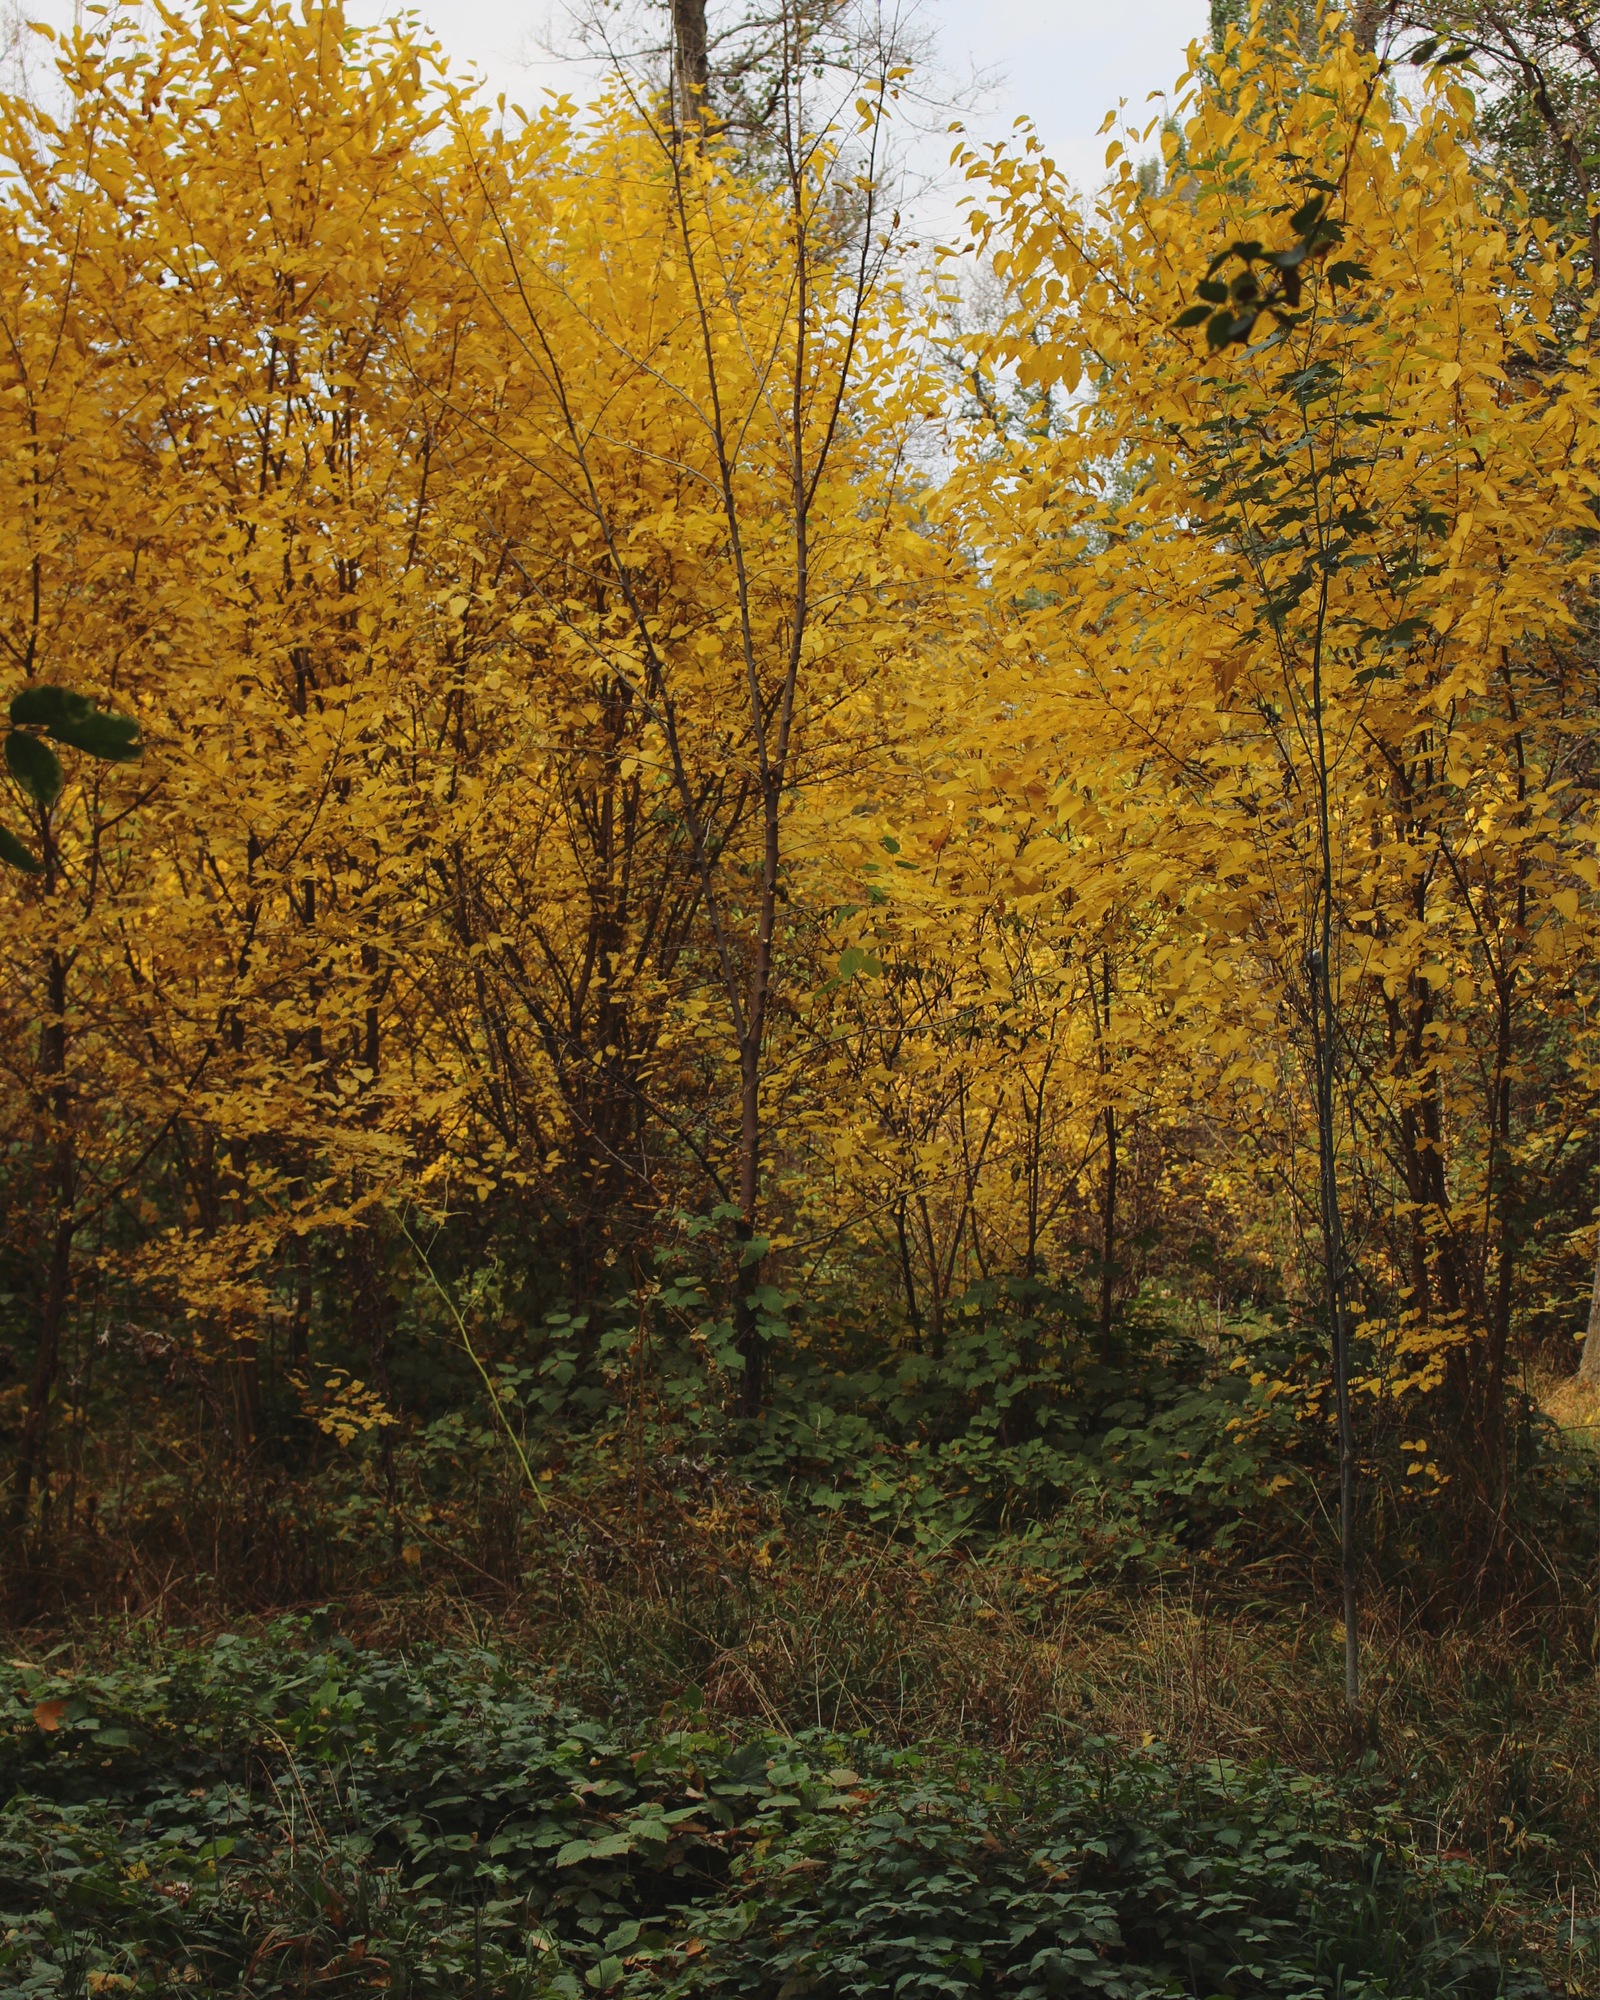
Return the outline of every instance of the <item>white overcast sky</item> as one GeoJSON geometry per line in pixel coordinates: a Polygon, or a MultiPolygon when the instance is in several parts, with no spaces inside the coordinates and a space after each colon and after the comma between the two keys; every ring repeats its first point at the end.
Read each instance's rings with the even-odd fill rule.
{"type": "MultiPolygon", "coordinates": [[[[1183,70],[1188,41],[1208,32],[1208,0],[1000,0],[916,0],[916,24],[931,31],[940,61],[954,78],[980,71],[994,80],[983,102],[962,116],[971,133],[998,137],[1020,114],[1032,119],[1053,155],[1078,185],[1092,185],[1103,175],[1105,140],[1096,137],[1104,115],[1121,97],[1142,114],[1148,92],[1169,88],[1183,70]]],[[[447,49],[484,70],[492,85],[523,103],[529,85],[562,87],[582,96],[582,75],[539,56],[560,0],[412,0],[447,49]]],[[[390,12],[377,0],[346,0],[354,13],[390,12]]]]}
{"type": "MultiPolygon", "coordinates": [[[[1142,125],[1148,92],[1168,88],[1182,71],[1185,45],[1208,30],[1208,0],[968,0],[918,0],[917,22],[931,31],[942,63],[953,76],[980,70],[995,79],[986,99],[963,116],[974,136],[999,137],[1019,114],[1031,118],[1054,156],[1078,186],[1092,186],[1103,176],[1105,140],[1095,137],[1106,111],[1122,98],[1142,125]]],[[[531,109],[541,90],[553,87],[583,99],[593,74],[580,65],[553,61],[545,54],[562,0],[402,0],[345,0],[352,18],[370,21],[398,11],[415,11],[457,61],[480,69],[490,87],[531,109]]],[[[72,20],[73,0],[10,0],[4,11],[64,25],[72,20]]],[[[954,210],[936,195],[924,220],[929,228],[944,228],[954,210]]],[[[947,144],[936,153],[924,148],[922,159],[947,156],[947,144]]]]}
{"type": "MultiPolygon", "coordinates": [[[[1208,0],[1001,0],[917,0],[916,23],[931,30],[943,65],[956,77],[978,70],[995,78],[986,102],[963,119],[971,131],[998,136],[1019,114],[1031,118],[1054,155],[1080,185],[1103,175],[1105,141],[1096,137],[1103,116],[1122,97],[1131,111],[1142,110],[1149,91],[1169,88],[1184,68],[1183,51],[1190,40],[1208,31],[1208,0]]],[[[493,86],[521,100],[530,83],[552,84],[582,93],[581,75],[540,57],[539,43],[551,39],[546,24],[560,15],[552,0],[412,0],[447,49],[484,69],[493,86]]],[[[376,0],[346,0],[354,12],[376,15],[388,10],[376,0]]]]}

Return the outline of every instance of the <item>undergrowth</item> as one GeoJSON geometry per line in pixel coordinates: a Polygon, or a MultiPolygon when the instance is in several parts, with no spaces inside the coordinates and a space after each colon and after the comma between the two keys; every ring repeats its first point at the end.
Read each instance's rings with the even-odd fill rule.
{"type": "Polygon", "coordinates": [[[1085,1734],[1071,1756],[1010,1762],[973,1748],[896,1748],[862,1734],[721,1729],[693,1702],[649,1721],[603,1722],[563,1704],[527,1662],[459,1645],[406,1656],[361,1648],[302,1618],[257,1636],[154,1645],[144,1660],[67,1672],[49,1662],[14,1667],[0,1746],[8,1803],[0,1820],[0,1983],[9,1994],[287,1993],[729,1995],[1067,1996],[1536,1994],[1547,1990],[1538,1973],[1493,1947],[1496,1880],[1464,1857],[1430,1853],[1370,1771],[1326,1783],[1271,1762],[1198,1762],[1085,1734]]]}
{"type": "Polygon", "coordinates": [[[797,1347],[759,1430],[693,1406],[666,1353],[633,1376],[618,1372],[626,1331],[550,1326],[529,1361],[493,1364],[497,1394],[335,1441],[304,1417],[253,1455],[184,1463],[160,1433],[138,1440],[144,1473],[82,1464],[86,1503],[7,1555],[11,1675],[0,1787],[0,1994],[129,1992],[706,1995],[937,1996],[1599,1993],[1593,1462],[1525,1406],[1509,1503],[1472,1539],[1447,1490],[1420,1498],[1385,1478],[1379,1429],[1365,1491],[1361,1722],[1345,1714],[1327,1521],[1327,1439],[1313,1399],[1258,1394],[1261,1357],[1293,1384],[1293,1327],[1130,1319],[1108,1369],[1074,1308],[985,1298],[957,1319],[940,1357],[904,1352],[869,1370],[843,1340],[797,1347]]]}

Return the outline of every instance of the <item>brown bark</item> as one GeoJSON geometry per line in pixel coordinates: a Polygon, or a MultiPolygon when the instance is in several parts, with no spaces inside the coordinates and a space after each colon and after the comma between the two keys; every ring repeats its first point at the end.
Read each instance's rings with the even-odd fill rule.
{"type": "MultiPolygon", "coordinates": [[[[1102,1112],[1107,1148],[1107,1159],[1102,1198],[1102,1248],[1099,1313],[1099,1353],[1102,1364],[1109,1365],[1111,1352],[1117,1185],[1118,1181],[1118,1134],[1114,1107],[1108,1103],[1102,1112]]],[[[1111,1024],[1112,970],[1109,952],[1102,955],[1102,989],[1096,1005],[1094,973],[1091,966],[1089,981],[1090,1001],[1094,1010],[1097,1066],[1103,1081],[1109,1077],[1110,1063],[1109,1036],[1111,1024]]]]}
{"type": "Polygon", "coordinates": [[[1600,1387],[1600,1245],[1597,1245],[1595,1270],[1585,1339],[1578,1369],[1578,1380],[1587,1385],[1600,1387]]]}
{"type": "Polygon", "coordinates": [[[1103,1113],[1107,1145],[1107,1163],[1103,1186],[1102,1225],[1102,1258],[1099,1319],[1099,1351],[1102,1364],[1109,1366],[1112,1356],[1113,1294],[1117,1192],[1118,1188],[1118,1138],[1115,1111],[1109,1104],[1103,1113]]]}
{"type": "Polygon", "coordinates": [[[1356,46],[1364,52],[1370,54],[1375,52],[1380,27],[1393,8],[1382,0],[1358,0],[1351,13],[1351,26],[1356,46]]]}
{"type": "MultiPolygon", "coordinates": [[[[759,1100],[759,1042],[741,1051],[741,1134],[739,1156],[739,1204],[741,1212],[735,1231],[739,1266],[735,1279],[735,1340],[744,1365],[741,1395],[741,1413],[752,1420],[760,1415],[765,1393],[765,1354],[757,1309],[751,1304],[749,1294],[762,1283],[762,1258],[750,1256],[760,1195],[761,1139],[759,1100]]],[[[764,993],[755,1019],[758,1031],[765,1021],[764,993]]]]}
{"type": "MultiPolygon", "coordinates": [[[[907,1227],[907,1209],[906,1198],[902,1196],[895,1209],[896,1236],[902,1280],[905,1292],[908,1319],[916,1345],[921,1350],[923,1329],[917,1294],[911,1248],[907,1227]]],[[[1600,1286],[1600,1275],[1596,1283],[1600,1286]]]]}
{"type": "Polygon", "coordinates": [[[1511,1090],[1510,1075],[1513,997],[1509,974],[1501,980],[1498,1001],[1496,1076],[1494,1095],[1496,1158],[1491,1161],[1490,1197],[1497,1202],[1496,1280],[1487,1315],[1487,1354],[1480,1423],[1484,1449],[1484,1464],[1499,1489],[1504,1479],[1504,1414],[1506,1363],[1509,1345],[1517,1239],[1511,1136],[1511,1090]]]}
{"type": "Polygon", "coordinates": [[[289,1367],[296,1372],[304,1372],[309,1360],[309,1330],[313,1300],[313,1269],[310,1238],[303,1232],[296,1237],[296,1279],[295,1302],[289,1329],[289,1367]]]}
{"type": "Polygon", "coordinates": [[[672,0],[673,58],[675,94],[682,123],[687,128],[704,126],[709,78],[708,42],[705,0],[672,0]]]}
{"type": "Polygon", "coordinates": [[[47,961],[48,1013],[42,1034],[42,1070],[47,1081],[46,1099],[54,1126],[51,1186],[53,1217],[50,1257],[35,1360],[14,1475],[10,1512],[13,1531],[24,1528],[34,1487],[47,1490],[49,1429],[53,1392],[60,1365],[61,1339],[70,1287],[72,1247],[76,1228],[76,1163],[66,1071],[66,963],[60,952],[50,951],[47,961]]]}

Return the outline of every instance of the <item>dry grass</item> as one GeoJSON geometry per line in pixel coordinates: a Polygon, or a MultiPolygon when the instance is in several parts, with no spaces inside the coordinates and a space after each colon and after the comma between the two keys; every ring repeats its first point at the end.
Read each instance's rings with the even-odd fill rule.
{"type": "Polygon", "coordinates": [[[1575,1377],[1557,1380],[1541,1387],[1537,1400],[1544,1412],[1571,1440],[1600,1450],[1600,1386],[1581,1382],[1575,1377]]]}
{"type": "Polygon", "coordinates": [[[1467,1854],[1548,1894],[1577,1895],[1579,1912],[1600,1908],[1592,1833],[1600,1818],[1600,1688],[1580,1621],[1562,1621],[1547,1604],[1427,1623],[1399,1597],[1372,1595],[1363,1618],[1364,1711],[1353,1724],[1342,1704],[1342,1634],[1329,1614],[1283,1591],[1242,1607],[1171,1586],[1135,1594],[1085,1593],[1042,1605],[984,1564],[956,1557],[931,1560],[912,1549],[841,1530],[793,1544],[774,1537],[772,1518],[753,1506],[678,1522],[624,1554],[610,1542],[571,1536],[531,1550],[521,1583],[492,1598],[456,1586],[352,1601],[347,1616],[366,1639],[387,1643],[462,1636],[530,1658],[576,1701],[654,1711],[696,1689],[712,1719],[781,1730],[864,1730],[880,1740],[982,1744],[1027,1761],[1098,1738],[1165,1746],[1182,1760],[1275,1760],[1315,1774],[1363,1770],[1436,1852],[1467,1854]]]}

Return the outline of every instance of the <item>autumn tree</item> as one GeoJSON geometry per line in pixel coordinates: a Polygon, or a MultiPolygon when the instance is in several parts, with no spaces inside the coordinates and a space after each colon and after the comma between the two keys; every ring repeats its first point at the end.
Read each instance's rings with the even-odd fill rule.
{"type": "Polygon", "coordinates": [[[1166,147],[1172,171],[1161,193],[1141,184],[1119,138],[1110,149],[1117,176],[1096,205],[1077,205],[1033,147],[968,159],[986,194],[977,235],[1020,298],[1018,333],[992,352],[1032,380],[1096,386],[1058,447],[1017,446],[969,487],[1025,647],[1055,675],[1063,792],[1078,783],[1083,756],[1141,812],[1170,815],[1159,862],[1178,924],[1163,944],[1179,1046],[1236,1097],[1237,1127],[1277,1133],[1285,1185],[1306,1222],[1330,1205],[1299,1182],[1300,1118],[1335,1115],[1336,1209],[1370,1218],[1347,1268],[1372,1372],[1357,1394],[1424,1397],[1437,1419],[1413,1424],[1450,1465],[1498,1478],[1518,1257],[1541,1178],[1556,1174],[1575,1139],[1588,1086],[1539,1062],[1553,1009],[1580,1047],[1593,859],[1574,781],[1581,671],[1567,642],[1586,582],[1593,388],[1584,363],[1534,373],[1567,268],[1559,242],[1487,189],[1473,168],[1471,99],[1445,73],[1401,120],[1375,96],[1373,63],[1330,21],[1312,59],[1262,21],[1194,71],[1166,147]],[[1337,225],[1291,260],[1288,287],[1256,259],[1290,250],[1324,216],[1337,225]],[[1286,1099],[1271,1049],[1286,1042],[1308,1065],[1286,1099]]]}
{"type": "MultiPolygon", "coordinates": [[[[618,140],[603,160],[578,159],[570,179],[526,171],[534,127],[519,137],[464,116],[455,139],[470,200],[444,225],[484,331],[463,349],[461,387],[441,403],[447,417],[473,407],[522,506],[474,526],[499,599],[520,598],[510,622],[589,690],[596,780],[621,786],[657,826],[671,825],[679,903],[648,928],[647,954],[676,961],[694,924],[689,1033],[733,1091],[732,1119],[714,1104],[706,1140],[678,1134],[735,1215],[734,1315],[748,1415],[761,1408],[763,1347],[755,1305],[769,1231],[764,1215],[769,1033],[801,890],[793,802],[840,757],[839,733],[861,686],[887,669],[928,547],[909,527],[902,435],[917,406],[871,166],[892,77],[867,78],[844,105],[866,151],[861,229],[843,249],[833,225],[841,160],[832,99],[813,111],[803,93],[786,98],[773,141],[782,172],[753,183],[711,138],[618,110],[618,140]],[[703,1019],[708,991],[722,1017],[713,1037],[703,1019]],[[563,533],[550,535],[550,509],[563,510],[563,533]]],[[[616,992],[644,969],[620,931],[592,948],[596,991],[616,992]]],[[[654,1101],[652,1030],[625,1087],[634,1101],[654,1101]]]]}

